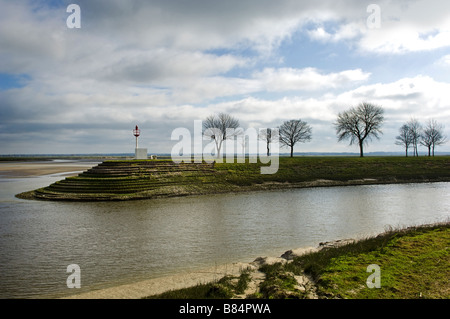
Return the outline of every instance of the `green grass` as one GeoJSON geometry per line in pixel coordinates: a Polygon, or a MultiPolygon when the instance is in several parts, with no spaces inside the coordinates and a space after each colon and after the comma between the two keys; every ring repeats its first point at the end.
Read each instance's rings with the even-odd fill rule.
{"type": "Polygon", "coordinates": [[[202,284],[198,284],[192,287],[185,288],[176,290],[172,290],[156,295],[146,297],[143,299],[229,299],[243,293],[247,287],[250,280],[250,272],[245,268],[238,277],[230,276],[226,276],[214,282],[202,284]]]}
{"type": "Polygon", "coordinates": [[[392,230],[378,236],[336,248],[322,250],[318,252],[294,259],[293,266],[303,270],[313,276],[317,283],[319,296],[326,298],[383,299],[440,298],[450,298],[450,223],[431,226],[414,227],[404,230],[396,231],[392,230]],[[372,264],[379,265],[381,272],[381,288],[368,288],[366,281],[371,273],[367,272],[367,267],[372,264]]]}
{"type": "Polygon", "coordinates": [[[306,299],[306,294],[297,288],[297,281],[294,276],[283,264],[279,263],[275,263],[270,265],[268,264],[261,266],[259,270],[266,274],[265,280],[260,284],[259,291],[256,295],[252,296],[253,298],[270,299],[306,299]]]}
{"type": "Polygon", "coordinates": [[[263,165],[259,163],[255,164],[248,163],[244,164],[238,164],[228,163],[216,164],[215,169],[226,171],[229,176],[227,181],[239,183],[245,180],[248,183],[256,183],[276,181],[277,182],[287,182],[291,183],[313,181],[319,179],[325,179],[337,181],[344,181],[367,178],[376,179],[383,181],[392,181],[396,179],[407,180],[432,179],[446,177],[450,177],[450,157],[443,156],[441,157],[368,157],[364,158],[356,157],[280,157],[279,169],[277,173],[272,175],[260,175],[260,167],[263,165]]]}

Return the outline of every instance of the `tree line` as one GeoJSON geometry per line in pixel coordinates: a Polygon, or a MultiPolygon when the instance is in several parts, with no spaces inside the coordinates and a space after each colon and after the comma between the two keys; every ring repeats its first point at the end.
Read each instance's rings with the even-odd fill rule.
{"type": "MultiPolygon", "coordinates": [[[[293,152],[294,146],[298,143],[304,143],[310,141],[312,137],[312,127],[306,122],[300,119],[295,119],[286,121],[276,130],[269,128],[263,129],[259,131],[258,138],[266,143],[267,153],[268,157],[270,154],[270,146],[273,142],[278,140],[281,145],[282,146],[290,148],[290,156],[293,157],[293,152]]],[[[208,116],[203,122],[203,134],[215,141],[217,156],[219,159],[223,142],[228,139],[231,139],[243,134],[243,132],[240,128],[239,120],[228,114],[224,113],[219,113],[221,114],[208,116]]]]}
{"type": "Polygon", "coordinates": [[[411,120],[401,126],[399,130],[399,134],[396,138],[395,144],[405,147],[405,154],[408,158],[408,150],[413,149],[413,156],[418,156],[418,148],[419,144],[426,147],[428,151],[428,156],[435,156],[435,147],[446,143],[447,139],[445,135],[443,134],[444,126],[433,119],[428,121],[424,128],[417,119],[412,118],[411,120]]]}
{"type": "MultiPolygon", "coordinates": [[[[339,142],[349,140],[350,145],[357,144],[359,148],[360,157],[364,157],[364,147],[374,138],[379,139],[383,133],[381,129],[384,119],[384,111],[382,107],[371,103],[362,102],[358,105],[338,114],[336,121],[333,124],[335,128],[337,137],[339,142]]],[[[428,148],[428,156],[434,156],[435,147],[446,143],[447,139],[443,132],[444,126],[433,119],[428,121],[424,128],[416,119],[412,119],[400,127],[395,144],[400,145],[405,147],[406,156],[408,156],[408,150],[412,148],[415,156],[418,156],[418,146],[422,145],[428,148]]],[[[312,137],[312,128],[307,122],[300,119],[286,120],[275,130],[268,128],[259,131],[259,139],[265,141],[267,149],[267,155],[270,156],[270,144],[277,140],[282,147],[290,148],[290,156],[293,157],[293,150],[295,145],[311,141],[312,137]]],[[[220,157],[220,153],[223,141],[229,139],[234,138],[244,132],[239,129],[239,120],[228,114],[224,113],[219,113],[221,114],[208,116],[203,123],[203,133],[215,141],[217,153],[217,157],[220,157]]]]}

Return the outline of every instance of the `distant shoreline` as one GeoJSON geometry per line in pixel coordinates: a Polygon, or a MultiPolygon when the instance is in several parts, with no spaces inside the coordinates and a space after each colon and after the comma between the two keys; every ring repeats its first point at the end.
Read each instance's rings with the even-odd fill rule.
{"type": "MultiPolygon", "coordinates": [[[[6,154],[0,155],[0,163],[3,161],[27,161],[40,160],[63,159],[81,160],[86,159],[104,160],[111,159],[133,159],[135,155],[134,153],[118,153],[86,154],[79,153],[81,154],[6,154]]],[[[356,152],[293,152],[294,157],[316,157],[314,156],[323,157],[358,157],[361,155],[356,152]]],[[[390,152],[375,151],[363,154],[367,157],[405,157],[405,152],[390,152]]],[[[171,159],[171,154],[169,153],[153,153],[159,158],[171,159]]],[[[450,156],[450,151],[436,151],[434,156],[450,156]]],[[[419,151],[419,157],[428,157],[427,151],[419,151]]],[[[280,153],[279,157],[289,157],[290,153],[280,153]]]]}

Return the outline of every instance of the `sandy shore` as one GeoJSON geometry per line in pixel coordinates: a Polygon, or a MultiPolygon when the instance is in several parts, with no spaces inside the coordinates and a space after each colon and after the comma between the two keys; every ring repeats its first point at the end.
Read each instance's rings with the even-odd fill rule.
{"type": "Polygon", "coordinates": [[[194,286],[198,284],[212,282],[221,278],[226,275],[239,276],[242,269],[249,269],[259,274],[252,275],[258,279],[262,279],[258,271],[259,266],[265,263],[270,264],[277,262],[286,262],[294,257],[319,249],[312,247],[293,249],[286,252],[280,257],[258,257],[252,262],[242,262],[225,264],[195,271],[188,271],[166,276],[146,280],[134,283],[121,285],[114,287],[107,288],[84,293],[75,294],[62,299],[137,299],[162,293],[167,291],[185,288],[194,286]]]}
{"type": "Polygon", "coordinates": [[[251,263],[230,263],[196,271],[183,272],[172,275],[150,279],[134,283],[117,286],[74,295],[63,298],[66,299],[139,299],[144,297],[162,293],[166,291],[179,289],[194,286],[198,284],[211,282],[219,279],[226,275],[232,275],[239,276],[241,270],[250,267],[255,268],[251,263]]]}
{"type": "Polygon", "coordinates": [[[69,176],[76,175],[98,164],[97,163],[91,162],[33,162],[29,163],[13,162],[8,162],[6,163],[0,163],[0,176],[8,178],[15,178],[39,176],[54,174],[61,174],[61,176],[69,176]]]}

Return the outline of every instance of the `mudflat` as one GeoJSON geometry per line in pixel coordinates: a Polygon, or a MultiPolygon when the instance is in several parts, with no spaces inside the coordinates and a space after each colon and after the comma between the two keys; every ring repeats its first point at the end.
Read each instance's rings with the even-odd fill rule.
{"type": "Polygon", "coordinates": [[[25,177],[40,176],[52,174],[61,174],[64,176],[72,176],[82,172],[96,165],[98,163],[88,162],[31,162],[27,163],[21,162],[8,162],[4,163],[0,163],[0,176],[8,178],[18,178],[25,177]]]}

